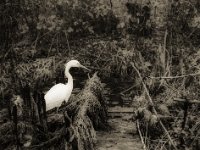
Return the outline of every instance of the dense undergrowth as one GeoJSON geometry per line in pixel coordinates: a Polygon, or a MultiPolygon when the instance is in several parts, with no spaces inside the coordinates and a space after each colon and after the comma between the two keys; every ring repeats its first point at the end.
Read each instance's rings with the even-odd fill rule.
{"type": "MultiPolygon", "coordinates": [[[[175,141],[175,145],[180,149],[184,148],[195,149],[199,148],[199,131],[200,120],[198,120],[199,113],[199,74],[200,62],[199,39],[200,35],[199,16],[200,5],[198,1],[177,0],[166,4],[167,9],[164,21],[160,23],[158,29],[154,16],[151,11],[155,9],[156,4],[147,2],[141,3],[140,2],[121,4],[126,10],[116,13],[114,10],[114,1],[96,1],[86,0],[78,1],[62,0],[56,1],[50,0],[46,1],[38,0],[33,2],[28,0],[14,2],[9,0],[1,2],[0,13],[1,22],[0,23],[0,30],[4,31],[0,36],[0,59],[1,63],[0,70],[0,93],[1,97],[0,106],[5,108],[9,103],[9,101],[14,94],[24,95],[27,91],[23,91],[24,87],[29,86],[32,93],[37,92],[42,93],[55,82],[65,82],[63,72],[63,64],[72,59],[76,59],[94,71],[98,71],[101,77],[108,80],[114,78],[124,81],[129,81],[134,87],[123,93],[122,99],[129,98],[135,101],[143,101],[147,99],[143,89],[142,82],[130,62],[133,62],[141,74],[143,79],[156,106],[156,110],[164,116],[172,118],[172,120],[162,120],[166,126],[172,139],[175,141]],[[176,98],[181,98],[182,102],[173,100],[176,98]],[[193,100],[197,100],[198,102],[193,104],[193,100]],[[159,78],[163,76],[168,79],[159,78]]],[[[157,123],[157,118],[152,110],[151,106],[146,102],[142,102],[138,107],[140,112],[144,113],[141,122],[142,131],[149,149],[166,149],[170,148],[169,142],[162,130],[157,123]]],[[[72,70],[72,71],[78,79],[77,70],[72,70]]]]}

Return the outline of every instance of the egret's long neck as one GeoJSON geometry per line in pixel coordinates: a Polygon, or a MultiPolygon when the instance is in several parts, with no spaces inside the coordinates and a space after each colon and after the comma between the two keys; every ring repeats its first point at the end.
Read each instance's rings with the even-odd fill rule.
{"type": "Polygon", "coordinates": [[[65,71],[65,75],[68,79],[68,83],[66,83],[72,85],[73,88],[73,79],[69,71],[71,67],[67,66],[66,65],[65,71]]]}

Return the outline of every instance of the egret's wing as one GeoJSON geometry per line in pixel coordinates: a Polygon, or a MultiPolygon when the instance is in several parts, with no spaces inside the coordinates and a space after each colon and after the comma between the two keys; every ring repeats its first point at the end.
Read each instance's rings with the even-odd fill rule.
{"type": "Polygon", "coordinates": [[[65,100],[66,96],[68,90],[67,85],[63,84],[59,83],[61,84],[57,84],[52,87],[46,94],[44,98],[45,98],[46,104],[46,110],[49,110],[55,107],[59,107],[62,103],[65,100]]]}
{"type": "Polygon", "coordinates": [[[67,102],[71,94],[73,87],[73,83],[72,85],[70,84],[66,84],[66,85],[61,83],[59,84],[57,84],[52,87],[46,94],[44,98],[45,98],[46,104],[46,110],[48,110],[52,109],[56,107],[60,107],[63,101],[65,100],[67,102]]]}

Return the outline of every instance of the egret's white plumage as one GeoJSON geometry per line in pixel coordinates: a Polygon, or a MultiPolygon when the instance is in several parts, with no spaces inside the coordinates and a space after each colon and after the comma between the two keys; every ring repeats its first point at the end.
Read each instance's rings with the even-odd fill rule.
{"type": "Polygon", "coordinates": [[[56,107],[59,108],[64,100],[67,102],[69,100],[71,93],[73,89],[73,79],[69,71],[71,67],[81,67],[87,69],[86,67],[82,65],[76,60],[72,60],[65,64],[65,75],[68,79],[68,80],[67,84],[64,84],[60,83],[55,85],[46,93],[44,98],[46,103],[46,111],[47,111],[56,107]]]}
{"type": "Polygon", "coordinates": [[[61,83],[54,85],[47,93],[45,96],[46,105],[46,109],[47,111],[56,107],[60,107],[63,101],[64,101],[65,99],[66,103],[69,98],[71,94],[73,88],[73,84],[72,86],[63,84],[61,83]]]}

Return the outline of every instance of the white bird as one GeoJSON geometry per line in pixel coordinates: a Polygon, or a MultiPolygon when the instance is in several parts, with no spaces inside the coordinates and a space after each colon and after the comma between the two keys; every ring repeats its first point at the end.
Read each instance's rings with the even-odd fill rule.
{"type": "Polygon", "coordinates": [[[57,107],[58,108],[60,107],[63,101],[67,102],[69,100],[71,93],[73,89],[73,79],[69,71],[71,67],[80,67],[89,70],[89,69],[82,65],[76,60],[72,60],[65,64],[65,75],[68,79],[68,80],[67,84],[64,84],[60,83],[55,85],[46,93],[44,97],[46,104],[46,111],[50,110],[57,107]]]}

